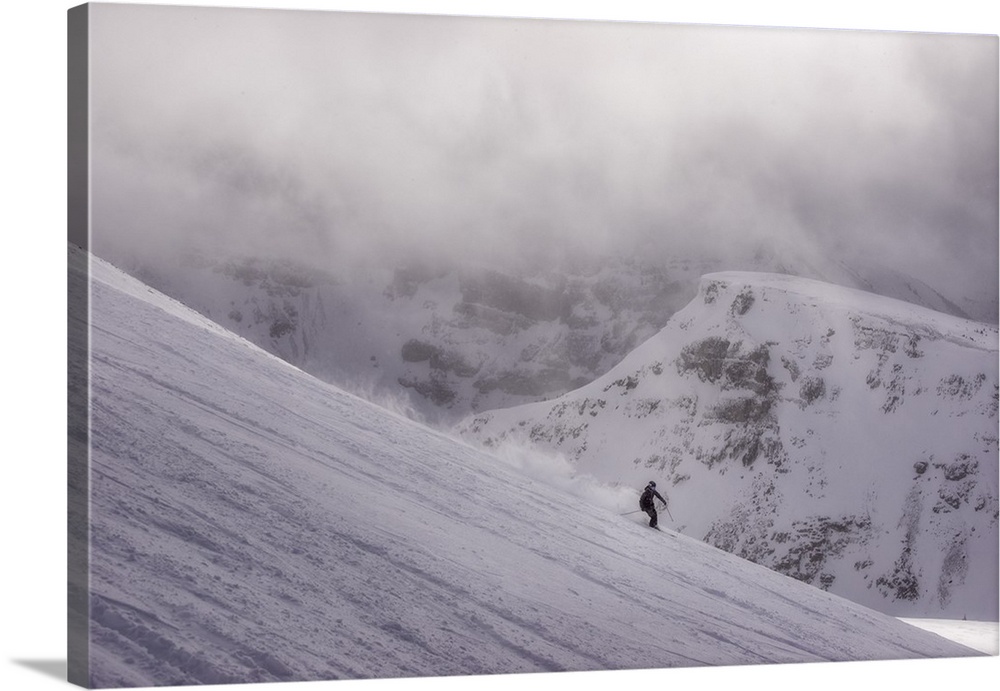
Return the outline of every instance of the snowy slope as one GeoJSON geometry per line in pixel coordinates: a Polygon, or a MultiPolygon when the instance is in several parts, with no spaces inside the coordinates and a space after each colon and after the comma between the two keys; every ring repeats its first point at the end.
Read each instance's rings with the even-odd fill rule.
{"type": "MultiPolygon", "coordinates": [[[[621,496],[600,486],[543,481],[545,474],[509,464],[322,383],[94,258],[92,262],[92,481],[91,670],[95,686],[146,685],[605,669],[974,655],[972,650],[684,537],[654,531],[614,509],[621,496]]],[[[71,249],[70,270],[85,271],[86,255],[71,249]]]]}
{"type": "Polygon", "coordinates": [[[997,621],[997,327],[971,322],[887,298],[814,281],[775,274],[723,273],[704,276],[697,298],[611,372],[591,384],[556,400],[471,416],[457,428],[466,437],[493,448],[515,443],[562,454],[579,470],[606,482],[638,487],[655,478],[669,496],[673,525],[684,533],[876,609],[903,616],[997,621]]]}

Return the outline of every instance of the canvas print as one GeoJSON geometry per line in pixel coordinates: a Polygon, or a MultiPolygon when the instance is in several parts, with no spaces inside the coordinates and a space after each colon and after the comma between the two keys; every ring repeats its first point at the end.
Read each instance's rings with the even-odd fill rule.
{"type": "Polygon", "coordinates": [[[998,655],[998,40],[989,36],[94,3],[70,9],[69,442],[69,670],[72,683],[97,688],[442,677],[998,655]]]}

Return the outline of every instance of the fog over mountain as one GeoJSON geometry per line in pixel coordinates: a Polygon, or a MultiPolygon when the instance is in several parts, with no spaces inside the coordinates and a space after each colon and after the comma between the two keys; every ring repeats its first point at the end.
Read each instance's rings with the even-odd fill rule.
{"type": "Polygon", "coordinates": [[[986,36],[443,17],[96,4],[91,9],[93,251],[122,263],[155,261],[167,267],[175,250],[280,257],[317,265],[390,263],[401,257],[461,263],[557,265],[576,256],[733,257],[732,269],[759,247],[793,248],[798,255],[871,261],[887,270],[917,276],[978,320],[997,321],[997,40],[986,36]]]}

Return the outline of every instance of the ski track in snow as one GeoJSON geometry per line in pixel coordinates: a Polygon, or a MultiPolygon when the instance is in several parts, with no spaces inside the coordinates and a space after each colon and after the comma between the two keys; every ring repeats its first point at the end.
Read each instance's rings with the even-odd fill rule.
{"type": "MultiPolygon", "coordinates": [[[[623,516],[544,483],[468,446],[315,380],[96,260],[92,260],[91,673],[94,686],[133,686],[618,669],[975,655],[974,651],[668,531],[651,532],[640,517],[623,516]]],[[[70,265],[83,270],[79,252],[70,265]]]]}

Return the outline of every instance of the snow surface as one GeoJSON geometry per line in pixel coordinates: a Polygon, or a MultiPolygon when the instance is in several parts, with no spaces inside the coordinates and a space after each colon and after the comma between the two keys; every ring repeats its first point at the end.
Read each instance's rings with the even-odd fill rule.
{"type": "Polygon", "coordinates": [[[935,633],[987,654],[994,656],[1000,654],[1000,625],[996,622],[967,621],[962,620],[920,619],[902,618],[904,622],[935,633]]]}
{"type": "MultiPolygon", "coordinates": [[[[975,651],[669,531],[653,532],[635,515],[620,515],[621,491],[561,475],[529,452],[503,460],[318,381],[92,257],[91,400],[91,675],[98,687],[629,669],[794,662],[976,656],[975,651]]],[[[71,248],[70,270],[86,271],[87,256],[71,248]]]]}

